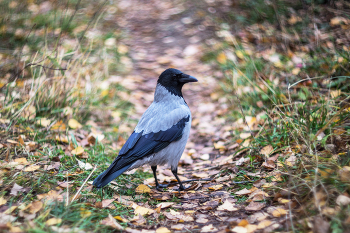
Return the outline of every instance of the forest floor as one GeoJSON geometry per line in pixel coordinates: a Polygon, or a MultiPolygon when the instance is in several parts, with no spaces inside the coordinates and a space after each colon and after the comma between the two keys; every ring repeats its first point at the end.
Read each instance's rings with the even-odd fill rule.
{"type": "Polygon", "coordinates": [[[346,232],[350,225],[350,150],[349,57],[349,5],[342,1],[335,5],[305,5],[292,8],[283,0],[267,4],[263,1],[199,1],[131,1],[123,0],[65,4],[52,1],[40,1],[19,6],[13,1],[4,1],[0,3],[8,18],[0,27],[2,33],[0,90],[0,160],[0,231],[9,232],[133,232],[260,232],[283,231],[346,232]],[[132,132],[142,114],[152,102],[157,79],[161,72],[170,67],[176,68],[197,78],[200,82],[184,85],[183,95],[191,110],[193,119],[190,137],[180,162],[178,172],[182,181],[188,180],[185,191],[176,191],[177,181],[166,166],[158,168],[158,177],[161,183],[173,183],[163,192],[157,192],[150,167],[145,166],[122,175],[101,191],[92,187],[92,180],[109,165],[132,132]]]}

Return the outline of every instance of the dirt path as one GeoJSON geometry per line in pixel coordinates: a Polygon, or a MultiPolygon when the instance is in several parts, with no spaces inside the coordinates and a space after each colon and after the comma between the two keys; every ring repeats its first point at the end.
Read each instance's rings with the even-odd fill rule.
{"type": "MultiPolygon", "coordinates": [[[[220,173],[220,162],[229,156],[220,156],[219,151],[213,148],[213,139],[220,139],[222,121],[218,120],[217,115],[223,107],[214,95],[219,82],[213,78],[214,69],[200,60],[203,54],[205,41],[214,36],[207,18],[202,18],[200,12],[207,10],[208,6],[195,4],[188,1],[186,3],[169,1],[139,1],[132,4],[128,1],[121,1],[118,7],[124,10],[117,20],[118,26],[129,35],[122,41],[128,46],[133,63],[131,75],[138,84],[132,94],[138,95],[142,93],[144,101],[142,106],[136,105],[137,112],[140,116],[153,100],[153,94],[157,78],[161,72],[167,68],[172,67],[179,69],[198,78],[199,82],[185,86],[183,91],[185,98],[191,109],[193,116],[193,121],[190,139],[184,154],[180,163],[179,172],[184,179],[209,178],[220,173]],[[212,164],[210,160],[216,160],[212,164]]],[[[175,194],[181,201],[172,207],[177,209],[179,214],[192,213],[188,215],[183,215],[184,223],[173,226],[176,222],[181,222],[176,215],[168,214],[166,219],[160,222],[160,226],[166,226],[170,229],[183,231],[208,227],[209,232],[226,229],[228,222],[237,220],[247,215],[241,213],[219,212],[215,210],[221,202],[228,200],[232,202],[235,201],[229,193],[221,190],[223,185],[215,187],[218,183],[212,182],[191,182],[187,187],[193,192],[175,194]],[[209,192],[208,187],[213,187],[209,192]]],[[[152,190],[154,199],[163,200],[171,199],[174,193],[161,193],[152,190]]],[[[165,181],[171,179],[170,171],[163,168],[160,171],[160,179],[165,181]]]]}

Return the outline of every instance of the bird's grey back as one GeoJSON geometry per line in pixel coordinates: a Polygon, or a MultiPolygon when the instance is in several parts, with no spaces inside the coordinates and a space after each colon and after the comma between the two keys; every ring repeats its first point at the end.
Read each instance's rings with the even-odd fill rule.
{"type": "Polygon", "coordinates": [[[138,124],[135,129],[136,133],[143,131],[143,135],[145,134],[159,132],[160,130],[164,131],[168,129],[177,123],[183,118],[191,115],[190,110],[186,103],[182,97],[171,94],[166,88],[159,84],[158,83],[154,96],[154,101],[145,112],[142,116],[138,124]]]}

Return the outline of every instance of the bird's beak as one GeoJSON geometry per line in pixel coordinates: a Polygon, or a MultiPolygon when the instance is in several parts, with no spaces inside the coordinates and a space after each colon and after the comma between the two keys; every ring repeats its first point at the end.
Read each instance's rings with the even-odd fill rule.
{"type": "Polygon", "coordinates": [[[194,77],[186,74],[182,74],[182,77],[178,80],[183,83],[194,82],[198,82],[198,80],[194,77]]]}

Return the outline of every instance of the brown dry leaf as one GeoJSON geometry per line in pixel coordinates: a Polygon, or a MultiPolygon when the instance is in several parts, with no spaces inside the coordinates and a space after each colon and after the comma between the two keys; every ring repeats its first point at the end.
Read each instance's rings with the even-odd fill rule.
{"type": "Polygon", "coordinates": [[[102,208],[108,207],[115,199],[105,199],[103,200],[102,201],[102,208]]]}
{"type": "Polygon", "coordinates": [[[43,203],[40,201],[35,201],[31,203],[29,208],[30,209],[30,213],[34,214],[41,210],[43,206],[43,203]]]}
{"type": "Polygon", "coordinates": [[[236,211],[239,209],[235,207],[234,206],[234,205],[228,201],[227,200],[223,203],[225,204],[223,204],[217,208],[217,210],[228,211],[236,211]]]}
{"type": "Polygon", "coordinates": [[[276,165],[275,164],[272,160],[268,160],[265,162],[262,162],[264,163],[260,166],[267,168],[268,169],[274,169],[276,165]]]}
{"type": "Polygon", "coordinates": [[[90,134],[87,139],[88,143],[92,145],[95,145],[96,141],[96,139],[94,135],[90,134]]]}
{"type": "Polygon", "coordinates": [[[265,192],[259,189],[257,190],[252,193],[251,194],[249,197],[249,199],[253,199],[253,201],[261,201],[266,199],[266,197],[270,196],[265,192]]]}
{"type": "Polygon", "coordinates": [[[7,142],[13,144],[19,144],[17,141],[9,139],[7,139],[7,142]]]}
{"type": "Polygon", "coordinates": [[[218,150],[222,149],[225,150],[226,148],[227,147],[223,144],[226,144],[222,141],[218,141],[217,143],[214,143],[214,148],[216,149],[220,149],[218,150]]]}
{"type": "Polygon", "coordinates": [[[201,232],[214,232],[218,230],[218,229],[213,226],[213,224],[209,224],[211,225],[205,226],[201,229],[201,232]]]}
{"type": "Polygon", "coordinates": [[[135,190],[136,193],[150,193],[151,191],[151,189],[146,185],[142,184],[138,186],[135,190]]]}
{"type": "Polygon", "coordinates": [[[198,223],[200,223],[204,224],[208,222],[209,220],[205,218],[199,218],[195,221],[198,223]]]}
{"type": "Polygon", "coordinates": [[[172,224],[171,229],[178,230],[180,231],[181,230],[186,226],[183,224],[175,224],[177,225],[173,225],[172,224]]]}
{"type": "Polygon", "coordinates": [[[283,216],[287,214],[287,211],[286,210],[281,208],[278,208],[272,212],[272,215],[275,217],[279,217],[283,216]]]}
{"type": "Polygon", "coordinates": [[[39,200],[44,199],[55,201],[55,200],[59,201],[63,201],[63,196],[59,193],[61,193],[61,191],[59,192],[55,190],[53,190],[49,191],[49,192],[45,194],[41,194],[37,195],[37,197],[39,200]]]}
{"type": "Polygon", "coordinates": [[[262,154],[266,156],[266,157],[270,157],[269,156],[273,151],[274,150],[272,146],[270,145],[266,145],[268,146],[263,147],[260,152],[262,154]]]}
{"type": "Polygon", "coordinates": [[[161,227],[157,229],[156,232],[157,233],[171,233],[171,232],[168,228],[164,227],[161,227]]]}
{"type": "Polygon", "coordinates": [[[225,64],[227,60],[227,58],[224,52],[222,52],[218,54],[216,60],[221,64],[225,64]]]}
{"type": "Polygon", "coordinates": [[[31,165],[27,167],[23,170],[26,172],[30,172],[38,170],[40,167],[40,165],[31,165]]]}
{"type": "Polygon", "coordinates": [[[26,158],[17,158],[13,161],[16,162],[19,164],[23,164],[24,165],[28,164],[28,162],[26,158]]]}
{"type": "Polygon", "coordinates": [[[1,206],[7,203],[7,200],[2,197],[0,197],[0,206],[1,206]]]}
{"type": "Polygon", "coordinates": [[[119,230],[123,230],[123,227],[115,220],[111,214],[109,214],[107,218],[103,219],[100,223],[100,224],[112,227],[113,228],[119,230]]]}
{"type": "Polygon", "coordinates": [[[241,190],[236,192],[235,195],[245,195],[253,193],[252,192],[252,191],[245,188],[241,190]]]}
{"type": "Polygon", "coordinates": [[[79,146],[77,147],[73,150],[70,152],[74,155],[79,156],[83,154],[84,152],[84,151],[83,147],[79,146]]]}
{"type": "Polygon", "coordinates": [[[19,135],[18,138],[18,140],[21,145],[25,145],[24,138],[22,135],[19,135]]]}
{"type": "Polygon", "coordinates": [[[339,170],[338,173],[340,177],[340,180],[344,182],[349,181],[350,179],[350,168],[349,166],[345,166],[339,170]]]}
{"type": "Polygon", "coordinates": [[[82,128],[82,126],[78,121],[74,119],[70,119],[68,122],[69,127],[73,129],[78,129],[82,128]]]}
{"type": "Polygon", "coordinates": [[[281,204],[285,204],[290,202],[290,200],[281,198],[278,198],[278,202],[281,204]]]}
{"type": "Polygon", "coordinates": [[[255,202],[249,202],[251,203],[247,206],[246,207],[245,209],[248,211],[256,211],[260,210],[265,207],[266,204],[265,203],[255,202]]]}
{"type": "Polygon", "coordinates": [[[60,224],[62,221],[62,219],[58,218],[51,218],[49,219],[44,223],[49,226],[60,224]]]}
{"type": "Polygon", "coordinates": [[[10,214],[16,209],[17,209],[18,206],[12,206],[3,213],[5,214],[10,214]]]}
{"type": "Polygon", "coordinates": [[[158,204],[157,203],[157,207],[160,207],[162,209],[169,207],[177,203],[173,202],[163,202],[158,204]]]}
{"type": "Polygon", "coordinates": [[[214,191],[221,190],[223,187],[223,185],[221,184],[217,185],[216,185],[208,187],[208,189],[214,191]]]}
{"type": "Polygon", "coordinates": [[[295,23],[300,22],[303,20],[298,16],[293,15],[288,19],[288,23],[292,25],[297,24],[295,23]]]}
{"type": "Polygon", "coordinates": [[[15,183],[12,189],[11,190],[10,195],[17,196],[19,192],[23,192],[25,189],[21,186],[20,186],[15,183]]]}

